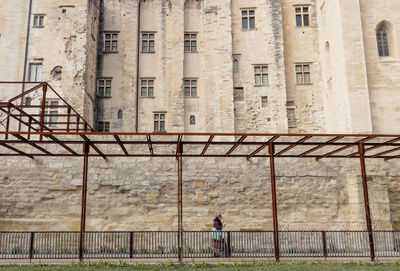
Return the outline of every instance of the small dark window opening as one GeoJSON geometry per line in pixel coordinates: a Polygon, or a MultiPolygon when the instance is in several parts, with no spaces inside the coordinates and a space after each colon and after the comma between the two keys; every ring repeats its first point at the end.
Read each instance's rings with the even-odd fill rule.
{"type": "Polygon", "coordinates": [[[190,117],[190,125],[195,125],[195,117],[196,116],[192,115],[190,117]]]}
{"type": "Polygon", "coordinates": [[[118,119],[122,119],[123,114],[122,110],[118,110],[118,119]]]}
{"type": "Polygon", "coordinates": [[[29,105],[27,106],[31,105],[32,98],[30,97],[26,97],[25,100],[25,105],[29,105]]]}
{"type": "Polygon", "coordinates": [[[66,9],[62,9],[62,13],[66,14],[65,13],[68,11],[66,9]]]}

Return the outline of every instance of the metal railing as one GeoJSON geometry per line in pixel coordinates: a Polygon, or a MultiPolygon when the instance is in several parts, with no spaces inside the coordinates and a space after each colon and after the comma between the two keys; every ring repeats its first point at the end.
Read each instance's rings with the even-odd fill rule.
{"type": "MultiPolygon", "coordinates": [[[[83,255],[84,259],[111,259],[178,258],[178,231],[138,231],[136,232],[85,232],[83,255]]],[[[220,257],[243,258],[273,258],[275,254],[273,231],[230,231],[226,232],[192,231],[183,231],[182,249],[184,258],[209,258],[220,257]]],[[[300,258],[311,257],[315,258],[340,257],[349,257],[358,258],[370,256],[368,233],[364,231],[279,231],[280,258],[300,258]]],[[[80,232],[0,232],[0,259],[79,259],[80,232]]],[[[400,257],[400,231],[374,231],[375,253],[377,257],[400,257]]]]}

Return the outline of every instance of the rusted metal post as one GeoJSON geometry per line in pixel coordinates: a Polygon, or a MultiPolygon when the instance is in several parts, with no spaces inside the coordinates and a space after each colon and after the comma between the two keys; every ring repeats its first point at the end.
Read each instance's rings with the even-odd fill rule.
{"type": "Polygon", "coordinates": [[[80,120],[79,116],[77,116],[76,119],[76,132],[78,133],[79,132],[80,120]]]}
{"type": "Polygon", "coordinates": [[[278,262],[280,261],[279,239],[278,222],[277,208],[276,189],[275,171],[274,154],[275,152],[274,145],[271,141],[268,146],[269,153],[270,167],[271,188],[272,200],[273,221],[274,233],[274,239],[275,257],[275,261],[278,262]]]}
{"type": "Polygon", "coordinates": [[[129,247],[130,247],[129,250],[129,258],[132,259],[133,257],[133,232],[130,232],[129,247]]]}
{"type": "Polygon", "coordinates": [[[323,254],[326,261],[327,258],[327,253],[326,238],[326,232],[324,231],[322,231],[322,235],[323,249],[323,254]]]}
{"type": "MultiPolygon", "coordinates": [[[[6,132],[9,132],[10,121],[11,107],[10,103],[8,103],[7,109],[8,107],[7,114],[6,130],[6,132]]],[[[8,138],[8,134],[6,134],[5,137],[6,141],[8,138]]]]}
{"type": "Polygon", "coordinates": [[[34,232],[31,232],[30,235],[30,240],[29,255],[30,262],[32,261],[34,252],[34,232]]]}
{"type": "Polygon", "coordinates": [[[229,230],[227,233],[227,255],[225,256],[230,257],[231,257],[231,233],[229,230]]]}
{"type": "Polygon", "coordinates": [[[84,235],[85,231],[86,215],[86,206],[87,188],[88,166],[88,155],[90,150],[90,146],[86,141],[83,146],[84,157],[83,166],[83,173],[82,192],[82,196],[81,217],[81,224],[80,233],[79,254],[79,259],[81,263],[83,260],[84,248],[83,250],[84,244],[84,235]]]}
{"type": "Polygon", "coordinates": [[[182,205],[182,159],[183,145],[180,141],[178,144],[178,157],[177,155],[178,161],[178,212],[178,253],[179,263],[182,264],[183,252],[182,248],[183,236],[183,232],[182,205]]]}
{"type": "Polygon", "coordinates": [[[71,109],[72,108],[68,107],[67,112],[67,132],[69,132],[70,126],[70,119],[71,109]]]}
{"type": "MultiPolygon", "coordinates": [[[[40,132],[43,133],[44,129],[45,110],[46,97],[47,89],[47,85],[45,82],[43,85],[43,94],[41,108],[40,126],[40,132]]],[[[40,141],[44,140],[43,139],[43,135],[41,133],[40,137],[40,141]]]]}
{"type": "MultiPolygon", "coordinates": [[[[32,118],[33,117],[29,116],[28,131],[30,134],[31,131],[32,126],[31,128],[32,125],[32,118]]],[[[28,139],[30,139],[31,135],[29,134],[28,135],[28,139]]]]}
{"type": "Polygon", "coordinates": [[[373,235],[372,225],[371,218],[368,193],[367,179],[365,161],[365,150],[364,145],[365,144],[361,143],[358,146],[358,150],[360,158],[361,170],[362,176],[362,180],[364,199],[365,210],[367,227],[369,237],[370,247],[370,251],[371,261],[375,261],[375,253],[373,235]]]}

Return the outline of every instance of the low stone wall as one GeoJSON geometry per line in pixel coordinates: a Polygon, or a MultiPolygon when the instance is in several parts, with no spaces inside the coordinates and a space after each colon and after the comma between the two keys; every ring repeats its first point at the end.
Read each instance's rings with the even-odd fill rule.
{"type": "MultiPolygon", "coordinates": [[[[90,158],[87,205],[87,230],[177,230],[177,161],[173,158],[112,158],[105,161],[100,158],[90,158]]],[[[215,212],[220,211],[227,230],[272,230],[271,194],[268,159],[216,158],[183,158],[183,218],[185,230],[210,230],[215,212]]],[[[324,230],[366,230],[359,159],[328,159],[317,162],[313,159],[290,159],[276,158],[276,164],[279,225],[281,230],[299,230],[303,229],[324,230]]],[[[0,164],[0,230],[79,230],[80,220],[83,158],[2,158],[0,164]]],[[[367,160],[367,169],[372,218],[374,229],[400,229],[400,168],[397,161],[374,160],[367,160]]]]}

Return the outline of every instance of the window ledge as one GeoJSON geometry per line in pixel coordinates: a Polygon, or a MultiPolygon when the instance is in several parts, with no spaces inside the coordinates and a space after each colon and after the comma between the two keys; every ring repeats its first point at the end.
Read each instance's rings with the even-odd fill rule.
{"type": "Polygon", "coordinates": [[[140,96],[140,98],[148,98],[152,99],[156,97],[154,96],[140,96]]]}
{"type": "Polygon", "coordinates": [[[184,53],[200,53],[197,51],[184,51],[184,53]]]}
{"type": "Polygon", "coordinates": [[[201,98],[198,96],[183,96],[186,98],[201,98]]]}
{"type": "Polygon", "coordinates": [[[44,28],[44,26],[32,26],[32,28],[44,28]]]}
{"type": "Polygon", "coordinates": [[[297,86],[308,86],[313,85],[313,83],[296,83],[297,86]]]}
{"type": "Polygon", "coordinates": [[[271,85],[267,84],[263,85],[258,85],[254,84],[254,87],[268,87],[271,85]]]}
{"type": "Polygon", "coordinates": [[[388,56],[379,56],[379,62],[384,63],[389,63],[398,62],[398,59],[394,58],[396,57],[388,56]]]}
{"type": "Polygon", "coordinates": [[[257,28],[245,29],[241,28],[241,31],[245,32],[252,31],[257,31],[257,28]]]}
{"type": "Polygon", "coordinates": [[[99,96],[97,95],[98,98],[104,98],[109,99],[107,98],[112,98],[112,96],[99,96]]]}
{"type": "Polygon", "coordinates": [[[103,54],[118,54],[119,52],[118,51],[114,52],[103,51],[103,54]]]}
{"type": "Polygon", "coordinates": [[[141,51],[142,54],[154,54],[157,52],[155,51],[149,52],[145,51],[141,51]]]}

